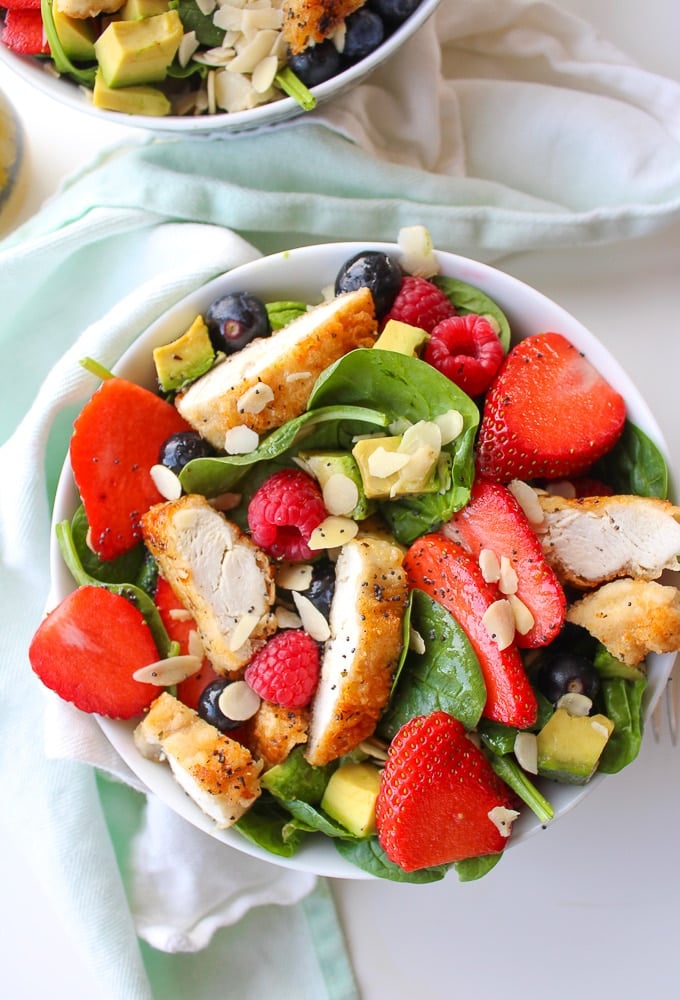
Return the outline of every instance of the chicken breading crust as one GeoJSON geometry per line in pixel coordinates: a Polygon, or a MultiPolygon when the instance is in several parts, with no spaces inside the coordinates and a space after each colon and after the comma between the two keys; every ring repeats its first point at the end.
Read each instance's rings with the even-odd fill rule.
{"type": "Polygon", "coordinates": [[[311,45],[321,43],[338,29],[349,15],[362,6],[366,0],[283,0],[282,6],[284,17],[282,33],[293,54],[298,54],[311,45]]]}

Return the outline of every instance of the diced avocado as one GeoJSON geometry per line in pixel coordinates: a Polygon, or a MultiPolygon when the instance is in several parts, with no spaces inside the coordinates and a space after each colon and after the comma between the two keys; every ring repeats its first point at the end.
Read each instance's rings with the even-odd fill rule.
{"type": "Polygon", "coordinates": [[[364,438],[356,442],[352,452],[359,468],[366,497],[384,499],[420,493],[435,492],[440,489],[441,483],[440,475],[441,431],[435,423],[430,421],[419,421],[401,435],[364,438]]]}
{"type": "Polygon", "coordinates": [[[117,17],[122,20],[140,20],[154,16],[168,11],[169,7],[169,0],[126,0],[123,6],[117,13],[117,17]]]}
{"type": "Polygon", "coordinates": [[[171,110],[171,105],[169,100],[159,88],[148,85],[141,85],[118,88],[112,88],[107,86],[102,77],[100,68],[96,74],[92,97],[93,106],[132,115],[157,116],[164,116],[169,114],[171,110]]]}
{"type": "Polygon", "coordinates": [[[418,350],[427,340],[429,335],[422,329],[390,318],[372,348],[392,351],[410,356],[417,356],[418,350]]]}
{"type": "Polygon", "coordinates": [[[164,391],[176,390],[200,377],[212,367],[215,359],[215,351],[211,342],[208,329],[203,317],[199,315],[183,335],[171,343],[153,349],[153,357],[159,384],[164,391]]]}
{"type": "Polygon", "coordinates": [[[298,456],[303,465],[318,482],[322,490],[329,513],[343,514],[357,520],[362,520],[374,512],[376,505],[366,497],[360,472],[356,460],[349,452],[336,451],[314,453],[305,451],[298,456]],[[352,483],[356,491],[356,499],[353,508],[343,510],[334,505],[335,497],[345,495],[352,499],[352,487],[352,483]],[[345,482],[343,488],[343,481],[350,480],[349,484],[345,482]]]}
{"type": "Polygon", "coordinates": [[[331,773],[334,769],[334,764],[321,767],[315,766],[307,762],[303,754],[303,747],[297,745],[285,760],[267,770],[261,777],[261,785],[278,798],[285,800],[299,799],[314,805],[320,804],[331,773]]]}
{"type": "Polygon", "coordinates": [[[74,18],[64,13],[55,3],[51,6],[55,32],[67,57],[74,62],[94,62],[96,57],[94,44],[96,35],[94,21],[89,18],[74,18]]]}
{"type": "Polygon", "coordinates": [[[321,802],[321,808],[330,816],[356,836],[367,837],[375,833],[375,809],[380,783],[380,771],[374,766],[366,762],[342,764],[330,778],[321,802]]]}
{"type": "Polygon", "coordinates": [[[167,70],[177,51],[183,35],[183,25],[176,10],[171,10],[140,21],[112,21],[95,42],[95,51],[104,81],[111,88],[158,82],[165,79],[167,70]]]}
{"type": "Polygon", "coordinates": [[[601,714],[581,716],[571,715],[565,708],[558,708],[537,735],[538,773],[543,776],[562,783],[579,784],[587,783],[597,768],[600,757],[614,728],[614,723],[607,717],[601,714]]]}
{"type": "Polygon", "coordinates": [[[602,644],[598,644],[594,659],[594,665],[601,678],[620,678],[633,681],[645,679],[646,675],[646,660],[636,665],[628,665],[617,658],[602,644]]]}

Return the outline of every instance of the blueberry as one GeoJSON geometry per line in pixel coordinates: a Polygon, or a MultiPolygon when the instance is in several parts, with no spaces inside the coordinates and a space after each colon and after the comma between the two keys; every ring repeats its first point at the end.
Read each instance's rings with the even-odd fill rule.
{"type": "Polygon", "coordinates": [[[341,57],[332,41],[328,40],[321,43],[311,46],[300,53],[291,55],[288,60],[288,66],[294,72],[304,85],[310,88],[322,83],[336,75],[341,70],[341,57]]]}
{"type": "Polygon", "coordinates": [[[335,294],[346,292],[365,286],[369,288],[373,296],[377,317],[382,318],[390,309],[401,286],[402,272],[397,262],[386,253],[379,251],[362,251],[343,264],[335,279],[335,294]]]}
{"type": "Polygon", "coordinates": [[[325,558],[313,564],[312,582],[304,594],[321,613],[324,617],[328,617],[335,587],[335,566],[329,559],[325,558]]]}
{"type": "Polygon", "coordinates": [[[193,459],[212,456],[217,453],[209,442],[201,437],[196,431],[181,431],[170,435],[162,445],[159,456],[159,463],[167,467],[177,474],[193,459]]]}
{"type": "Polygon", "coordinates": [[[389,22],[392,26],[396,26],[406,20],[416,9],[420,4],[421,0],[370,0],[370,8],[374,10],[384,21],[389,22]]]}
{"type": "Polygon", "coordinates": [[[556,653],[548,658],[539,669],[536,681],[539,689],[554,705],[561,696],[568,693],[580,693],[594,700],[599,690],[599,675],[591,660],[578,653],[564,650],[556,653]]]}
{"type": "Polygon", "coordinates": [[[204,317],[214,349],[230,354],[240,350],[256,337],[268,337],[271,333],[271,327],[265,305],[258,297],[246,292],[237,292],[227,294],[213,301],[207,309],[204,317]]]}
{"type": "Polygon", "coordinates": [[[226,733],[243,725],[243,721],[235,721],[228,718],[221,710],[218,703],[220,697],[225,689],[231,682],[225,678],[219,678],[207,685],[199,697],[197,708],[198,714],[202,719],[215,727],[221,732],[226,733]]]}
{"type": "Polygon", "coordinates": [[[385,33],[383,21],[378,14],[366,8],[360,8],[350,15],[345,22],[346,31],[343,52],[343,58],[351,63],[359,61],[377,49],[384,39],[385,33]]]}

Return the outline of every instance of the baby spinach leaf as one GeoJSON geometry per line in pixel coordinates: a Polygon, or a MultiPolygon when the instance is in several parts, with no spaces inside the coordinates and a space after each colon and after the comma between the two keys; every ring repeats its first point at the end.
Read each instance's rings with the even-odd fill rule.
{"type": "Polygon", "coordinates": [[[349,353],[325,370],[319,377],[308,402],[309,410],[336,404],[374,407],[387,415],[391,423],[400,424],[431,420],[454,409],[462,414],[464,426],[461,435],[443,449],[451,458],[451,481],[444,490],[438,493],[402,497],[380,503],[380,508],[397,539],[404,544],[409,544],[419,535],[451,517],[453,513],[467,502],[474,476],[474,440],[480,414],[473,401],[452,382],[431,366],[417,358],[389,351],[360,348],[349,353]]]}
{"type": "Polygon", "coordinates": [[[73,545],[82,566],[86,573],[103,583],[117,583],[136,582],[143,569],[145,554],[144,545],[140,543],[126,553],[113,560],[107,561],[100,560],[87,543],[87,536],[89,529],[89,524],[83,506],[79,505],[71,521],[71,530],[73,545]]]}
{"type": "Polygon", "coordinates": [[[354,435],[378,430],[387,426],[389,421],[386,415],[371,407],[348,405],[329,405],[303,414],[289,421],[269,434],[254,451],[243,455],[194,459],[185,466],[179,477],[186,493],[198,492],[210,497],[234,490],[253,465],[283,458],[294,446],[297,450],[304,443],[306,448],[348,448],[354,435]]]}
{"type": "Polygon", "coordinates": [[[279,330],[293,320],[307,311],[307,306],[304,302],[283,300],[269,303],[266,303],[266,309],[271,326],[273,331],[279,330]]]}
{"type": "Polygon", "coordinates": [[[454,863],[454,869],[458,875],[459,881],[464,882],[477,880],[487,874],[496,866],[503,856],[504,851],[499,853],[467,859],[454,863]]]}
{"type": "Polygon", "coordinates": [[[642,430],[627,420],[622,436],[612,450],[593,467],[593,474],[610,485],[616,493],[629,494],[651,497],[666,498],[668,494],[668,470],[666,462],[659,448],[642,430]]]}
{"type": "Polygon", "coordinates": [[[505,352],[509,351],[511,336],[510,326],[507,318],[496,302],[479,289],[461,280],[439,275],[431,279],[447,296],[455,307],[458,314],[464,315],[472,313],[479,315],[491,315],[496,321],[499,328],[498,335],[505,352]]]}
{"type": "Polygon", "coordinates": [[[201,45],[211,48],[221,46],[225,31],[214,24],[212,14],[204,14],[193,0],[171,0],[168,8],[177,10],[185,32],[195,31],[197,39],[201,45]]]}
{"type": "Polygon", "coordinates": [[[628,681],[622,678],[603,678],[600,691],[603,712],[616,725],[605,747],[598,766],[598,770],[605,773],[616,773],[621,770],[636,758],[641,746],[643,729],[642,716],[642,701],[647,682],[646,678],[634,681],[628,681]]]}
{"type": "Polygon", "coordinates": [[[501,756],[491,752],[488,757],[494,771],[519,797],[532,811],[542,823],[548,823],[554,816],[554,809],[550,802],[541,794],[526,773],[512,756],[508,755],[501,756]]]}
{"type": "Polygon", "coordinates": [[[421,654],[408,649],[387,708],[380,721],[378,731],[381,737],[389,741],[395,736],[399,728],[411,718],[440,710],[452,715],[464,724],[467,729],[473,729],[479,720],[486,701],[486,689],[477,657],[464,631],[447,609],[420,590],[413,590],[409,598],[411,627],[424,639],[425,651],[421,654]]]}
{"type": "Polygon", "coordinates": [[[341,856],[359,868],[377,877],[397,882],[420,884],[435,882],[443,879],[450,867],[449,865],[436,866],[411,872],[406,872],[387,858],[378,841],[377,836],[355,840],[335,841],[336,849],[341,856]]]}
{"type": "Polygon", "coordinates": [[[329,779],[336,765],[328,765],[324,767],[318,767],[308,763],[304,757],[302,747],[296,747],[285,760],[267,770],[261,778],[261,785],[276,797],[282,800],[299,799],[313,805],[320,803],[329,779]]]}
{"type": "Polygon", "coordinates": [[[52,8],[52,0],[41,0],[40,8],[44,31],[48,41],[50,50],[50,55],[55,67],[60,74],[67,76],[79,84],[91,90],[93,89],[97,68],[96,61],[85,67],[75,65],[67,55],[58,36],[54,22],[52,8]]]}
{"type": "Polygon", "coordinates": [[[274,854],[283,857],[291,857],[298,851],[306,837],[308,831],[300,828],[291,818],[290,814],[270,796],[261,796],[234,825],[235,829],[251,842],[274,854]]]}

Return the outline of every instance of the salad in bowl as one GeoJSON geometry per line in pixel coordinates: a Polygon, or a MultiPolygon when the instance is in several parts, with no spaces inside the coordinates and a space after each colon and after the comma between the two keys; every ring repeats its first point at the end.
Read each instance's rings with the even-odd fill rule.
{"type": "Polygon", "coordinates": [[[558,305],[500,270],[434,248],[425,229],[403,229],[396,244],[326,244],[275,254],[227,272],[181,302],[141,336],[112,373],[83,360],[102,381],[77,418],[55,503],[51,606],[30,644],[30,664],[46,686],[97,719],[109,740],[144,784],[189,821],[243,852],[325,875],[429,883],[454,869],[461,880],[477,879],[493,868],[508,848],[558,818],[604,777],[630,764],[639,750],[646,718],[663,690],[680,637],[680,593],[672,582],[680,564],[680,509],[669,500],[665,447],[654,419],[630,380],[595,338],[558,305]]]}

